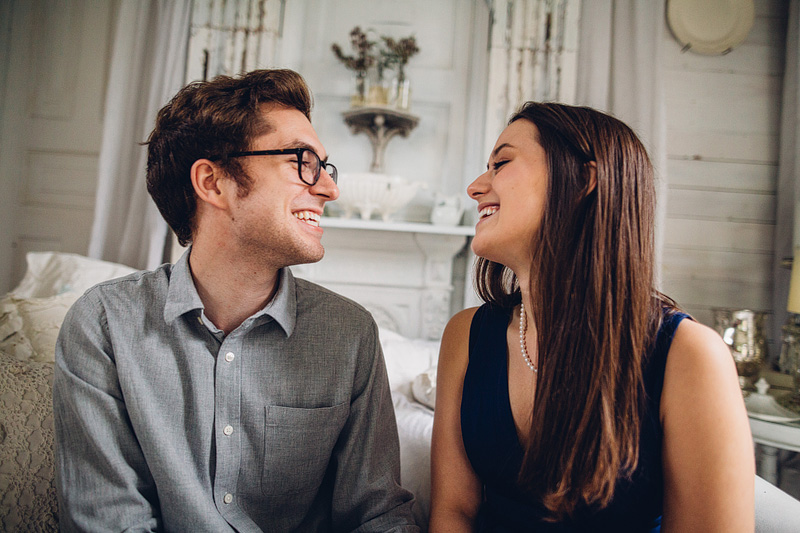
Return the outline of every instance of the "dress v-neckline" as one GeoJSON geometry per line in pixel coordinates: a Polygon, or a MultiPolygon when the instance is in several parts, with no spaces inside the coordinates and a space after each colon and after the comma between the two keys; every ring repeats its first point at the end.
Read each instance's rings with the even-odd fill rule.
{"type": "Polygon", "coordinates": [[[509,378],[510,380],[509,367],[509,363],[510,353],[507,332],[507,324],[504,337],[505,341],[504,360],[502,364],[503,385],[500,391],[503,395],[504,400],[502,405],[506,421],[505,423],[513,433],[516,446],[520,456],[524,455],[524,447],[521,442],[518,429],[514,418],[511,404],[509,378]]]}

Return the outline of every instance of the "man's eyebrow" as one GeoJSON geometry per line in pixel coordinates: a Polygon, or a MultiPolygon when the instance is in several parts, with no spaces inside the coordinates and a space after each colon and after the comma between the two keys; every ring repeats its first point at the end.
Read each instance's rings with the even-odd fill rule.
{"type": "MultiPolygon", "coordinates": [[[[499,152],[504,148],[508,147],[512,147],[512,145],[508,143],[503,143],[495,148],[492,152],[490,156],[490,160],[495,157],[496,157],[499,152]]],[[[489,168],[489,164],[487,162],[487,169],[489,168]]]]}
{"type": "MultiPolygon", "coordinates": [[[[319,157],[319,155],[314,147],[307,143],[302,141],[298,141],[290,144],[292,148],[300,148],[312,151],[319,157]]],[[[329,156],[328,154],[324,159],[320,159],[323,163],[327,163],[329,156]]]]}

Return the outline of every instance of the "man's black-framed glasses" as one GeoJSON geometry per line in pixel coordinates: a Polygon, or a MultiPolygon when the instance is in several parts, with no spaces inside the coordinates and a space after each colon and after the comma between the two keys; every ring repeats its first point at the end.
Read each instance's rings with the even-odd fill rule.
{"type": "MultiPolygon", "coordinates": [[[[327,162],[323,162],[315,152],[308,148],[293,148],[289,149],[263,150],[231,152],[227,154],[224,158],[270,155],[295,155],[297,158],[298,176],[302,182],[310,186],[314,186],[318,181],[323,167],[335,183],[337,183],[338,171],[336,167],[332,164],[327,162]]],[[[215,159],[224,159],[221,157],[215,159]]]]}

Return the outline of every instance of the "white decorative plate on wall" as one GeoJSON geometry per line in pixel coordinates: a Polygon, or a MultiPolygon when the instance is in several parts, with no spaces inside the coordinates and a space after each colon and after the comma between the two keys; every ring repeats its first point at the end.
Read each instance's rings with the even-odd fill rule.
{"type": "Polygon", "coordinates": [[[684,47],[684,51],[689,50],[698,54],[715,55],[725,54],[745,40],[754,22],[754,0],[668,0],[667,9],[667,21],[674,36],[684,47]]]}

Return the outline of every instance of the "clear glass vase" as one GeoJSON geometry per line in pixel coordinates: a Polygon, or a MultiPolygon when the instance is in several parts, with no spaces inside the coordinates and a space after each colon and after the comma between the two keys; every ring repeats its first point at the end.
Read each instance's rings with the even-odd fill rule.
{"type": "Polygon", "coordinates": [[[396,87],[394,91],[394,107],[400,110],[406,111],[410,110],[411,104],[411,87],[410,80],[406,78],[397,78],[396,87]]]}
{"type": "Polygon", "coordinates": [[[351,107],[358,107],[366,105],[367,96],[369,89],[369,81],[365,72],[357,72],[352,76],[351,83],[351,92],[350,103],[351,107]]]}
{"type": "Polygon", "coordinates": [[[742,390],[750,390],[754,388],[753,383],[757,380],[764,362],[767,358],[767,349],[764,323],[767,313],[744,309],[723,309],[717,308],[713,310],[714,316],[715,328],[729,347],[734,360],[739,377],[742,390]]]}
{"type": "Polygon", "coordinates": [[[376,68],[370,68],[368,75],[368,89],[366,99],[366,106],[385,106],[388,104],[389,96],[389,89],[386,82],[385,76],[385,72],[380,71],[376,68]]]}

